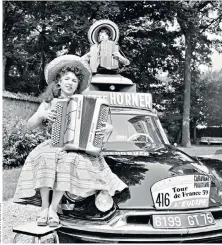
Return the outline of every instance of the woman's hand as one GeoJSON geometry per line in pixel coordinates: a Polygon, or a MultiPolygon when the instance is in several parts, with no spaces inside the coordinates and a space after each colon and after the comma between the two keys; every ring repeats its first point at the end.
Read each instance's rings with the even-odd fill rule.
{"type": "Polygon", "coordinates": [[[56,117],[56,112],[52,110],[46,110],[39,112],[39,118],[42,120],[47,120],[51,122],[54,122],[56,117]]]}
{"type": "Polygon", "coordinates": [[[114,58],[119,60],[119,62],[123,63],[125,65],[129,65],[130,64],[129,60],[121,55],[119,51],[115,52],[112,53],[112,54],[114,58]]]}
{"type": "Polygon", "coordinates": [[[104,126],[99,129],[96,130],[96,135],[100,135],[102,137],[110,134],[113,130],[113,126],[111,124],[107,123],[103,123],[104,126]]]}

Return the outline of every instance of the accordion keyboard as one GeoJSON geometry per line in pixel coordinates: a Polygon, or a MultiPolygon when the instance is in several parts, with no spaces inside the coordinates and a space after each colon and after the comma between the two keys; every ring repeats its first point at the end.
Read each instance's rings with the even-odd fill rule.
{"type": "Polygon", "coordinates": [[[52,139],[52,145],[56,145],[60,143],[60,134],[62,122],[63,108],[63,106],[62,105],[58,103],[56,106],[56,121],[54,123],[52,130],[51,141],[52,139]]]}
{"type": "MultiPolygon", "coordinates": [[[[108,118],[108,113],[109,107],[105,105],[102,105],[101,107],[101,111],[100,111],[98,123],[96,129],[96,130],[101,128],[103,127],[103,123],[106,122],[107,122],[108,118]]],[[[97,147],[101,147],[103,142],[103,139],[100,137],[96,135],[94,139],[93,145],[97,147]]]]}

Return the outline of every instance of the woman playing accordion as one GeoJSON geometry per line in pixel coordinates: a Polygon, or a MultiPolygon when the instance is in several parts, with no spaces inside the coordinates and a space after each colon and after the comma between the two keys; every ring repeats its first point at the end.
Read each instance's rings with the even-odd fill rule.
{"type": "MultiPolygon", "coordinates": [[[[59,218],[57,214],[57,208],[63,195],[66,191],[81,197],[87,197],[94,194],[99,191],[105,191],[108,195],[113,196],[116,191],[121,191],[127,187],[110,169],[100,153],[97,157],[81,152],[72,151],[68,152],[60,147],[53,147],[51,139],[49,139],[37,146],[28,156],[23,167],[18,183],[14,197],[14,202],[19,202],[22,198],[26,198],[35,196],[38,189],[40,192],[42,203],[41,210],[37,218],[37,224],[42,226],[47,225],[56,227],[59,223],[59,218]],[[52,200],[49,203],[49,196],[50,190],[53,190],[52,200]]],[[[87,86],[91,78],[91,71],[87,64],[81,61],[79,57],[72,55],[65,55],[57,58],[50,62],[45,71],[45,75],[48,85],[47,90],[42,94],[43,101],[40,105],[37,111],[28,121],[28,128],[32,130],[37,127],[42,125],[45,121],[51,123],[55,121],[56,114],[52,107],[55,100],[60,99],[69,99],[72,95],[81,93],[87,86]]],[[[97,134],[104,135],[108,135],[112,130],[112,126],[107,123],[97,131],[97,134]]]]}

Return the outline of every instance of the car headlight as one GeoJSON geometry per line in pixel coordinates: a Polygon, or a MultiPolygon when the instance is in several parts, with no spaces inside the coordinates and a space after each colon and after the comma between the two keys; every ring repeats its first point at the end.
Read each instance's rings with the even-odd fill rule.
{"type": "Polygon", "coordinates": [[[109,194],[107,191],[100,191],[100,193],[96,196],[95,203],[95,204],[98,209],[99,210],[103,212],[105,212],[111,209],[113,205],[113,199],[109,194]]]}

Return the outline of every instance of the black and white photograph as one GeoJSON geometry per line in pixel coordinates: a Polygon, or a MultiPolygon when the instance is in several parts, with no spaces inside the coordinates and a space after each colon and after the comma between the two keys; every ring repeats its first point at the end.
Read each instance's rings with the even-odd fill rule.
{"type": "Polygon", "coordinates": [[[203,0],[153,1],[22,1],[2,0],[2,180],[1,219],[1,244],[60,243],[160,243],[222,243],[222,0],[208,1],[203,0]]]}

